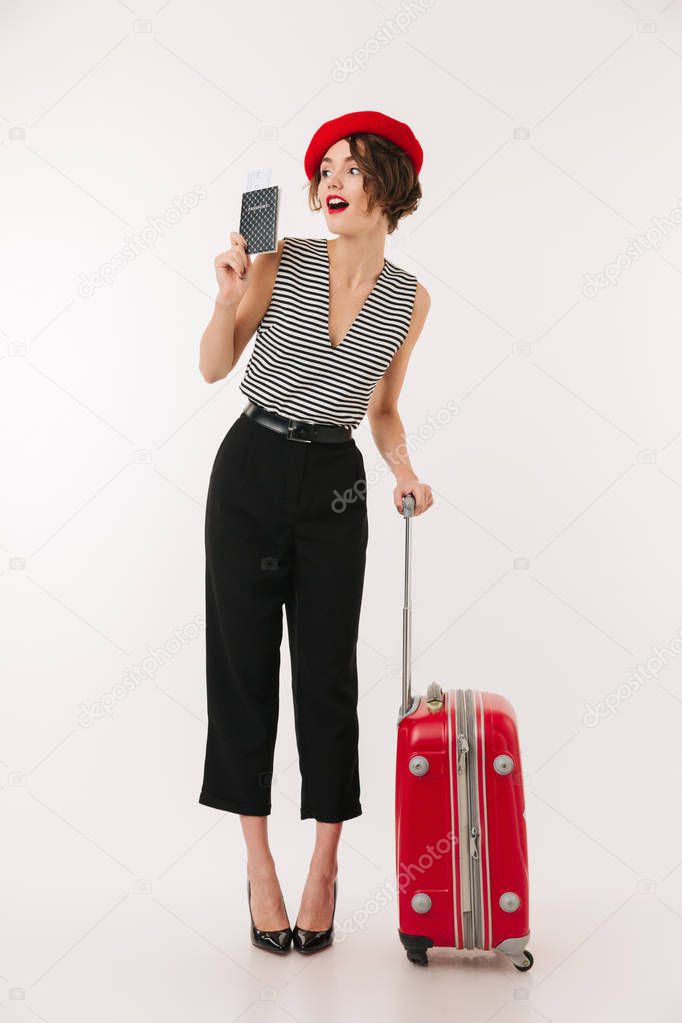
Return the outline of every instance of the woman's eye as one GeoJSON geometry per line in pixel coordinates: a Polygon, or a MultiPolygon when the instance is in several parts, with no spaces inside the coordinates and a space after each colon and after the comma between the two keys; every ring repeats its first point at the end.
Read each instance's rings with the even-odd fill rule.
{"type": "MultiPolygon", "coordinates": [[[[321,173],[321,177],[325,177],[326,174],[332,172],[327,168],[325,168],[321,173]]],[[[350,170],[354,170],[358,172],[359,173],[361,173],[359,168],[354,166],[348,169],[350,170]]]]}

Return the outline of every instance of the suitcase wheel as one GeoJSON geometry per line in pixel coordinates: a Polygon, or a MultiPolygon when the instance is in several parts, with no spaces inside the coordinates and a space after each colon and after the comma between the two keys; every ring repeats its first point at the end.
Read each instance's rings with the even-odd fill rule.
{"type": "Polygon", "coordinates": [[[417,935],[404,933],[398,930],[399,936],[407,955],[409,961],[418,965],[424,966],[428,966],[427,949],[434,946],[431,938],[425,935],[417,935]]]}
{"type": "Polygon", "coordinates": [[[532,955],[529,950],[525,950],[523,954],[526,961],[522,966],[514,962],[514,965],[519,971],[524,972],[528,970],[533,966],[534,960],[532,955]]]}

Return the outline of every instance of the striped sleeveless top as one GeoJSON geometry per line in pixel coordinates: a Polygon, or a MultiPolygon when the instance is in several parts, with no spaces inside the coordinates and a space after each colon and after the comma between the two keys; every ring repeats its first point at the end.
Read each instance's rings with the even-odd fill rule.
{"type": "Polygon", "coordinates": [[[270,304],[257,329],[254,345],[239,388],[247,397],[271,411],[287,417],[357,427],[365,414],[374,388],[403,342],[409,330],[417,284],[415,276],[385,259],[382,270],[358,315],[339,344],[334,347],[329,337],[329,256],[326,238],[285,237],[270,304]]]}

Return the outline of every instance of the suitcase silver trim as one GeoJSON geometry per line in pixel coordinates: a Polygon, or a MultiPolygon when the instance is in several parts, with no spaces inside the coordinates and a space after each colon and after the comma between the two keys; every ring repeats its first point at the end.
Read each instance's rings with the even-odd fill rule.
{"type": "Polygon", "coordinates": [[[483,794],[483,816],[485,828],[485,839],[484,844],[486,863],[486,879],[488,912],[487,949],[492,949],[492,915],[490,869],[489,836],[487,805],[487,788],[485,784],[485,767],[486,763],[485,744],[485,723],[483,693],[479,691],[478,695],[480,706],[481,736],[481,751],[484,777],[483,794]]]}
{"type": "Polygon", "coordinates": [[[530,933],[517,938],[509,938],[504,940],[493,948],[495,951],[501,952],[510,957],[511,961],[520,966],[527,967],[527,961],[524,952],[530,938],[530,933]]]}
{"type": "Polygon", "coordinates": [[[483,903],[481,859],[478,843],[481,834],[478,783],[479,751],[478,742],[478,728],[476,716],[476,690],[466,689],[464,695],[467,712],[467,724],[470,753],[468,758],[469,812],[470,816],[469,825],[471,858],[472,914],[473,948],[484,948],[483,919],[482,913],[483,903]]]}
{"type": "Polygon", "coordinates": [[[459,852],[461,920],[462,924],[462,944],[465,949],[473,948],[472,939],[472,894],[471,871],[469,797],[468,773],[470,746],[468,742],[466,712],[463,690],[457,688],[455,697],[456,701],[456,722],[457,756],[455,783],[457,792],[459,821],[459,852]]]}
{"type": "Polygon", "coordinates": [[[454,802],[456,795],[456,784],[454,780],[452,755],[453,747],[453,717],[455,713],[455,707],[451,698],[452,692],[448,691],[446,695],[447,721],[447,730],[450,791],[451,832],[453,839],[451,846],[452,893],[453,901],[453,915],[455,935],[455,948],[462,948],[462,940],[460,932],[459,917],[457,902],[456,862],[455,855],[460,846],[455,827],[454,802]]]}
{"type": "Polygon", "coordinates": [[[481,834],[478,793],[478,763],[476,709],[476,700],[478,691],[457,689],[455,695],[456,707],[457,769],[453,779],[456,786],[459,810],[460,882],[460,893],[463,945],[467,949],[484,948],[483,919],[483,883],[479,842],[481,834]]]}
{"type": "Polygon", "coordinates": [[[402,719],[412,713],[418,708],[420,701],[420,696],[416,694],[412,697],[412,702],[408,708],[403,713],[402,703],[399,708],[396,725],[399,725],[402,719]]]}

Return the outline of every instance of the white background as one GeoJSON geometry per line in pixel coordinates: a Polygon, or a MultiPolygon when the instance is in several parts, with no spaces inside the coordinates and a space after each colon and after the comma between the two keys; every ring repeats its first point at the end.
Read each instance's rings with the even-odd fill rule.
{"type": "MultiPolygon", "coordinates": [[[[680,397],[682,2],[639,0],[319,4],[133,3],[3,3],[0,74],[2,499],[0,509],[2,623],[0,1020],[86,1021],[365,1021],[381,1012],[393,1020],[670,1021],[680,1015],[678,955],[682,938],[682,850],[679,809],[682,708],[681,634],[682,404],[680,397]],[[269,166],[283,193],[279,235],[328,236],[322,218],[308,210],[302,154],[322,121],[356,109],[378,109],[411,124],[425,151],[422,205],[387,242],[386,257],[416,274],[433,297],[399,403],[416,470],[433,487],[435,506],[414,522],[414,690],[423,693],[430,681],[502,692],[517,710],[523,754],[530,858],[532,971],[521,974],[500,954],[433,950],[427,970],[409,964],[398,938],[395,898],[379,909],[371,902],[394,885],[395,722],[400,696],[403,525],[365,419],[357,433],[369,479],[370,541],[359,647],[362,815],[344,825],[339,851],[338,944],[318,957],[270,957],[249,945],[243,844],[238,817],[198,805],[205,741],[204,635],[190,626],[204,611],[203,515],[209,472],[219,443],[245,403],[238,387],[250,348],[230,378],[208,386],[198,372],[198,345],[216,294],[213,259],[228,243],[249,169],[269,166]],[[78,288],[120,254],[127,242],[199,185],[207,196],[89,294],[78,288]],[[422,429],[450,401],[460,414],[429,437],[422,429]],[[109,695],[109,713],[86,727],[81,712],[109,695]],[[585,291],[585,284],[620,259],[611,283],[585,291]],[[137,682],[123,700],[110,695],[135,670],[137,682]],[[634,236],[648,241],[637,259],[627,254],[634,236]],[[662,670],[645,669],[664,646],[662,670]],[[608,699],[604,717],[585,715],[608,699]]],[[[316,825],[299,819],[300,788],[285,641],[270,836],[291,920],[295,917],[316,825]]]]}

